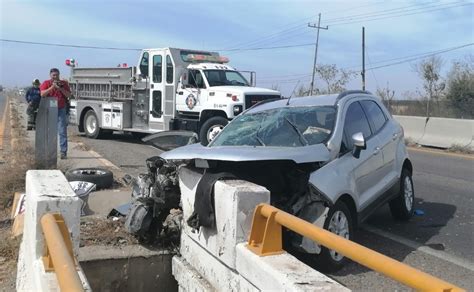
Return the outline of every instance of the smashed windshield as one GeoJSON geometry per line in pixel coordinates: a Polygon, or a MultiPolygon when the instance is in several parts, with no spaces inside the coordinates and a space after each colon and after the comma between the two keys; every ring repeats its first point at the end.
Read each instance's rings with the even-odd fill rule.
{"type": "Polygon", "coordinates": [[[203,70],[207,80],[210,86],[249,86],[248,82],[240,73],[236,71],[226,70],[203,70]]]}
{"type": "Polygon", "coordinates": [[[333,106],[308,106],[306,107],[286,107],[273,109],[255,113],[241,115],[224,128],[222,132],[215,139],[210,146],[267,146],[290,147],[298,147],[322,143],[328,140],[333,130],[336,110],[333,106]]]}

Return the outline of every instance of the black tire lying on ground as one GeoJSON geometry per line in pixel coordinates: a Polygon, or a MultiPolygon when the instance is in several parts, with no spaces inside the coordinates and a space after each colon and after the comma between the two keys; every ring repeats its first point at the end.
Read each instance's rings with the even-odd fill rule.
{"type": "Polygon", "coordinates": [[[113,183],[113,173],[107,169],[99,168],[76,168],[66,171],[65,175],[68,181],[83,181],[90,182],[96,184],[97,189],[103,189],[111,187],[113,183]]]}

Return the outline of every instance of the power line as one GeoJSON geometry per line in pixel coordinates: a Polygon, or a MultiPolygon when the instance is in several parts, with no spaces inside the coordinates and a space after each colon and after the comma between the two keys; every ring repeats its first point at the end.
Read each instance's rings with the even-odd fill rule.
{"type": "Polygon", "coordinates": [[[283,75],[273,76],[269,76],[259,77],[259,80],[265,79],[278,78],[292,77],[301,76],[308,76],[312,74],[313,73],[300,73],[298,74],[283,75]]]}
{"type": "Polygon", "coordinates": [[[435,7],[462,3],[462,1],[452,1],[454,2],[442,3],[440,4],[429,2],[413,4],[414,5],[405,6],[377,11],[373,12],[368,12],[360,14],[351,15],[327,19],[326,23],[346,21],[351,21],[357,18],[363,18],[381,16],[388,14],[403,13],[418,10],[434,8],[435,7]],[[416,7],[418,8],[411,8],[416,7]]]}
{"type": "MultiPolygon", "coordinates": [[[[367,5],[361,5],[357,4],[356,6],[353,6],[349,8],[348,8],[333,10],[320,12],[326,14],[334,14],[337,12],[342,12],[340,11],[347,12],[351,10],[360,10],[358,9],[367,7],[372,6],[375,4],[381,4],[385,2],[383,1],[379,1],[381,2],[375,3],[371,2],[366,4],[367,5]]],[[[316,17],[317,15],[313,16],[316,17]]]]}
{"type": "Polygon", "coordinates": [[[290,34],[296,31],[303,29],[306,26],[302,24],[298,24],[298,25],[292,27],[281,31],[276,32],[266,36],[261,37],[257,39],[251,40],[253,41],[242,42],[237,45],[231,46],[230,50],[233,50],[241,48],[245,46],[253,46],[261,44],[273,39],[280,37],[284,35],[290,34]]]}
{"type": "Polygon", "coordinates": [[[316,44],[314,42],[312,43],[299,44],[291,45],[285,45],[279,46],[265,47],[247,48],[237,49],[239,48],[233,49],[221,49],[211,50],[214,51],[230,52],[241,51],[249,51],[266,50],[277,49],[288,48],[301,47],[308,46],[312,46],[316,44]]]}
{"type": "Polygon", "coordinates": [[[89,46],[80,45],[66,44],[50,43],[40,42],[36,42],[19,40],[5,39],[0,39],[0,41],[4,42],[17,43],[33,45],[53,46],[60,47],[67,47],[85,49],[93,49],[112,50],[133,51],[140,51],[143,49],[133,48],[123,48],[111,47],[89,46]]]}
{"type": "MultiPolygon", "coordinates": [[[[318,14],[303,18],[297,21],[289,23],[279,28],[284,28],[289,27],[289,28],[281,31],[275,32],[269,35],[258,38],[248,42],[244,42],[234,46],[236,48],[241,47],[241,44],[247,45],[252,44],[255,42],[265,42],[265,38],[273,38],[277,35],[282,33],[286,34],[288,29],[289,30],[296,27],[300,28],[305,24],[303,22],[314,18],[318,16],[318,14]],[[297,24],[296,26],[292,25],[297,24]]],[[[341,12],[348,12],[371,6],[375,4],[380,4],[385,2],[381,1],[377,3],[370,2],[364,5],[356,4],[358,5],[347,8],[326,11],[322,11],[321,13],[328,14],[333,14],[341,12]]],[[[396,9],[402,9],[414,6],[428,4],[431,2],[424,2],[426,3],[421,3],[404,7],[400,7],[396,9]]],[[[292,31],[288,31],[289,34],[292,31]]],[[[381,12],[386,11],[385,9],[381,12]]]]}
{"type": "Polygon", "coordinates": [[[474,43],[469,43],[471,44],[467,44],[460,46],[448,49],[446,49],[437,53],[434,53],[426,55],[421,57],[417,57],[401,61],[387,64],[379,66],[369,68],[366,70],[373,70],[386,67],[392,66],[404,63],[410,62],[415,60],[424,59],[428,57],[433,56],[444,53],[460,49],[466,47],[474,45],[474,43]]]}
{"type": "MultiPolygon", "coordinates": [[[[367,46],[366,47],[366,53],[369,65],[372,67],[373,66],[371,61],[367,46]]],[[[375,74],[374,71],[375,70],[370,70],[374,79],[376,83],[377,88],[379,88],[379,84],[375,74]]]]}
{"type": "MultiPolygon", "coordinates": [[[[381,68],[388,67],[409,62],[416,60],[423,59],[432,56],[445,53],[474,45],[474,43],[469,43],[462,45],[448,48],[439,50],[416,54],[384,60],[379,61],[375,62],[371,62],[371,68],[367,68],[366,70],[373,70],[381,68]],[[400,60],[402,61],[394,62],[378,66],[372,67],[374,64],[378,64],[390,62],[391,61],[400,60]]],[[[296,81],[303,78],[310,78],[311,73],[306,74],[298,74],[278,76],[269,76],[260,78],[265,80],[265,83],[269,83],[282,82],[287,83],[287,81],[292,82],[296,81]],[[300,76],[302,77],[287,79],[266,80],[264,79],[271,78],[296,77],[295,76],[300,76]]],[[[355,68],[359,68],[362,66],[359,65],[355,66],[347,67],[341,68],[345,70],[355,68]]]]}
{"type": "Polygon", "coordinates": [[[455,5],[439,8],[426,10],[410,13],[405,13],[389,16],[380,17],[363,19],[353,21],[343,22],[339,22],[331,24],[328,25],[332,26],[336,26],[350,24],[380,20],[394,18],[413,15],[426,13],[436,11],[442,10],[450,8],[460,7],[469,5],[473,5],[474,3],[464,3],[466,4],[455,5]]]}
{"type": "MultiPolygon", "coordinates": [[[[406,6],[383,10],[375,12],[359,14],[335,18],[330,19],[325,23],[335,23],[343,21],[353,20],[353,18],[357,18],[370,16],[372,17],[377,16],[381,16],[387,14],[386,12],[390,12],[393,14],[395,10],[407,10],[395,12],[396,13],[411,11],[406,9],[416,6],[418,6],[417,10],[422,9],[432,8],[438,6],[449,5],[455,3],[463,3],[454,1],[454,2],[433,5],[431,2],[422,3],[406,6]],[[427,4],[430,7],[426,7],[427,4]]],[[[234,46],[230,49],[238,49],[244,46],[249,46],[260,45],[266,43],[271,40],[271,44],[275,42],[283,35],[291,34],[290,38],[291,37],[295,37],[294,32],[302,29],[303,24],[298,21],[290,23],[286,26],[282,26],[282,28],[290,25],[297,24],[296,26],[291,26],[287,29],[270,34],[251,41],[246,42],[242,42],[234,46]]],[[[374,5],[372,3],[365,5],[359,5],[351,10],[356,10],[365,7],[374,5]]],[[[349,9],[337,9],[326,13],[332,13],[342,11],[347,12],[349,9]]],[[[300,20],[302,21],[312,19],[318,15],[314,15],[306,18],[300,20]]]]}
{"type": "MultiPolygon", "coordinates": [[[[69,44],[48,43],[42,42],[37,42],[18,40],[4,39],[0,39],[0,41],[4,42],[17,43],[32,45],[54,46],[59,47],[66,47],[86,49],[95,49],[112,50],[135,51],[140,51],[143,49],[135,48],[126,48],[108,47],[92,46],[88,46],[69,44]]],[[[277,49],[298,47],[311,46],[316,43],[303,43],[305,44],[284,45],[280,46],[264,47],[246,48],[240,49],[226,49],[210,50],[213,51],[224,51],[228,52],[239,51],[247,51],[266,50],[277,49]]]]}

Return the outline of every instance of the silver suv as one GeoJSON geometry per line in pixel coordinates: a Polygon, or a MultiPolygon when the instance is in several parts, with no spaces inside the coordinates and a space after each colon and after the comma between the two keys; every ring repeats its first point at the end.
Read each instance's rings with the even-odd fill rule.
{"type": "MultiPolygon", "coordinates": [[[[260,103],[241,114],[224,128],[220,134],[208,145],[193,144],[162,153],[161,157],[168,161],[186,161],[194,167],[207,168],[206,173],[230,173],[234,176],[265,186],[271,193],[271,204],[348,239],[352,238],[355,227],[379,207],[388,202],[393,216],[397,219],[407,220],[413,215],[414,195],[412,176],[413,169],[405,147],[403,129],[392,117],[379,98],[365,91],[347,91],[340,94],[281,99],[260,103]]],[[[285,236],[285,246],[290,249],[311,254],[322,271],[334,271],[342,267],[345,260],[343,256],[334,251],[321,247],[310,240],[288,231],[285,236]]],[[[166,134],[159,135],[147,139],[158,146],[166,134]]]]}

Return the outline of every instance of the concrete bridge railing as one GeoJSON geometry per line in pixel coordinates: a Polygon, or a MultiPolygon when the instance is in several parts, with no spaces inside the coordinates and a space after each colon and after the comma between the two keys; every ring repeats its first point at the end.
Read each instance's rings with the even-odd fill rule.
{"type": "MultiPolygon", "coordinates": [[[[72,245],[72,251],[76,259],[79,247],[80,217],[81,202],[71,188],[68,182],[60,170],[29,170],[26,175],[26,206],[25,211],[23,237],[21,242],[18,262],[16,287],[17,291],[61,291],[56,273],[53,271],[47,271],[43,257],[46,256],[46,243],[42,225],[40,222],[44,215],[50,213],[60,213],[64,219],[72,245]]],[[[91,290],[87,280],[78,262],[77,263],[77,272],[82,283],[82,288],[87,291],[91,290]]],[[[54,267],[54,269],[62,269],[65,267],[54,267]]]]}

